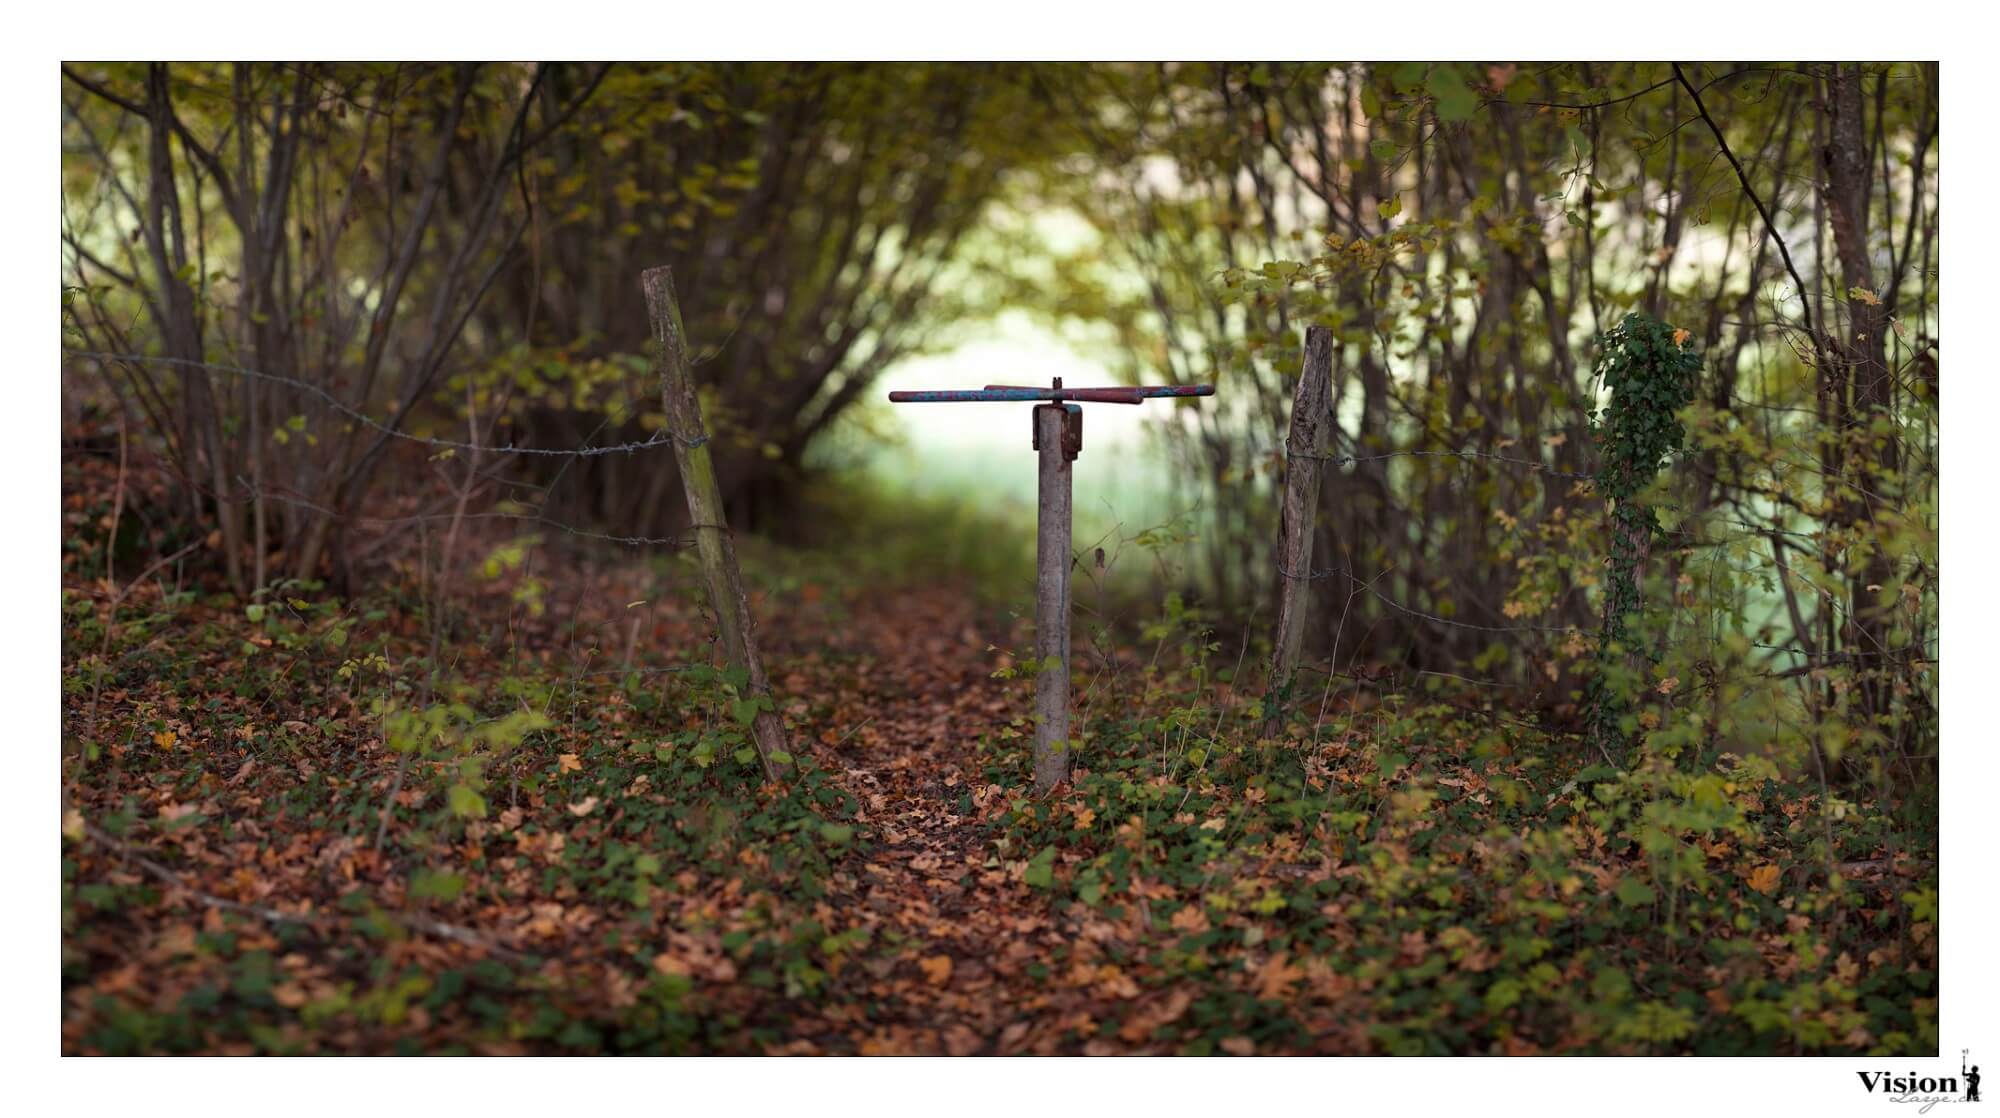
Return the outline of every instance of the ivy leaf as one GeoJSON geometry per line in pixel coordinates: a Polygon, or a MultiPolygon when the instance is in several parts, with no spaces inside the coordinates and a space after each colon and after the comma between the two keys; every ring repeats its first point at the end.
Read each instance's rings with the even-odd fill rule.
{"type": "Polygon", "coordinates": [[[1651,904],[1657,899],[1656,891],[1649,885],[1633,876],[1627,876],[1621,879],[1615,890],[1616,897],[1628,907],[1638,907],[1651,904]]]}
{"type": "Polygon", "coordinates": [[[447,902],[457,899],[466,885],[465,877],[457,874],[432,871],[419,871],[412,876],[408,891],[410,896],[419,899],[433,899],[447,902]]]}
{"type": "Polygon", "coordinates": [[[1024,883],[1034,888],[1045,889],[1052,888],[1054,879],[1053,865],[1057,852],[1055,847],[1050,846],[1045,848],[1028,863],[1023,878],[1024,883]]]}
{"type": "Polygon", "coordinates": [[[455,783],[449,789],[447,795],[448,807],[453,815],[461,817],[484,818],[487,812],[486,800],[467,783],[455,783]]]}

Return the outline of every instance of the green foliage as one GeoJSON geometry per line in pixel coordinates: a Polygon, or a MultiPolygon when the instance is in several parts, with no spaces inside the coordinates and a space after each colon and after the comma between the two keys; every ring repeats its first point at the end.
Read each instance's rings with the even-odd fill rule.
{"type": "MultiPolygon", "coordinates": [[[[1564,748],[1480,711],[1390,697],[1369,713],[1328,718],[1309,739],[1272,753],[1254,748],[1256,713],[1240,709],[1213,720],[1207,765],[1173,748],[1173,700],[1149,699],[1149,715],[1102,726],[1067,798],[1037,799],[1026,785],[1022,746],[1000,739],[986,744],[986,810],[1003,856],[1018,858],[1024,884],[1114,924],[1137,921],[1152,929],[1129,966],[1156,969],[1206,1007],[1148,1035],[1165,1050],[1208,1052],[1232,1037],[1299,1045],[1336,1027],[1364,1029],[1374,1050],[1399,1054],[1542,1051],[1615,1053],[1918,1052],[1936,1035],[1934,908],[1887,876],[1863,883],[1827,878],[1813,787],[1784,779],[1766,759],[1726,757],[1697,772],[1653,762],[1629,772],[1548,762],[1564,748]]],[[[1835,859],[1870,851],[1880,836],[1848,830],[1835,859]]]]}
{"type": "Polygon", "coordinates": [[[1633,648],[1632,618],[1645,608],[1643,573],[1658,533],[1657,513],[1645,497],[1669,459],[1682,450],[1686,434],[1679,413],[1693,400],[1701,359],[1684,344],[1688,333],[1634,311],[1600,339],[1596,373],[1611,400],[1592,416],[1591,429],[1600,455],[1595,477],[1598,490],[1610,504],[1608,543],[1609,557],[1597,667],[1587,686],[1588,718],[1595,745],[1624,754],[1627,732],[1622,725],[1634,682],[1643,688],[1646,674],[1616,674],[1617,664],[1658,659],[1633,648]]]}

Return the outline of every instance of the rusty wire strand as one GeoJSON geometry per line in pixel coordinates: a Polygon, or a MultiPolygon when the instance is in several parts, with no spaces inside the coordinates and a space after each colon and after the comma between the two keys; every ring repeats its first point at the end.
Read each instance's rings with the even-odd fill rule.
{"type": "MultiPolygon", "coordinates": [[[[390,437],[431,447],[493,454],[563,458],[586,458],[631,453],[677,442],[672,432],[663,432],[644,440],[612,445],[571,448],[547,448],[506,445],[486,445],[465,441],[415,435],[376,419],[335,397],[324,388],[295,377],[238,366],[181,358],[66,348],[62,351],[66,356],[103,361],[119,361],[199,369],[236,375],[288,386],[317,397],[327,406],[365,427],[390,437]]],[[[679,441],[684,448],[692,449],[705,444],[709,438],[705,435],[679,441]]]]}
{"type": "Polygon", "coordinates": [[[1323,461],[1338,465],[1350,465],[1402,457],[1445,457],[1463,459],[1485,459],[1523,466],[1558,477],[1582,480],[1594,480],[1593,474],[1561,471],[1534,460],[1471,450],[1410,450],[1386,452],[1372,455],[1316,454],[1289,450],[1287,457],[1293,459],[1323,461]]]}
{"type": "Polygon", "coordinates": [[[1310,581],[1338,576],[1343,577],[1392,608],[1411,616],[1441,624],[1476,631],[1501,633],[1514,632],[1535,632],[1572,633],[1581,631],[1574,626],[1535,626],[1529,625],[1496,627],[1458,621],[1421,611],[1394,600],[1374,587],[1372,582],[1361,579],[1344,567],[1331,567],[1302,574],[1286,570],[1280,565],[1280,573],[1286,578],[1310,581]]]}

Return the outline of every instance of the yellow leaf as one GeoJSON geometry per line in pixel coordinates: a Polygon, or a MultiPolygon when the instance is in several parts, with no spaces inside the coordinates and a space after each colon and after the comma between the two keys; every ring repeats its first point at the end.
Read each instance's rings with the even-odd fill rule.
{"type": "Polygon", "coordinates": [[[599,805],[599,799],[594,796],[569,804],[569,811],[574,815],[580,817],[589,815],[599,805]]]}
{"type": "Polygon", "coordinates": [[[1684,328],[1677,328],[1673,335],[1673,340],[1677,346],[1683,346],[1691,336],[1691,332],[1684,328]]]}
{"type": "Polygon", "coordinates": [[[172,731],[162,731],[153,735],[152,739],[159,747],[170,749],[174,747],[178,741],[178,734],[172,731]]]}
{"type": "Polygon", "coordinates": [[[1848,294],[1851,299],[1872,306],[1879,306],[1881,302],[1880,298],[1873,292],[1867,289],[1856,286],[1850,288],[1848,294]]]}
{"type": "Polygon", "coordinates": [[[81,841],[85,836],[86,831],[84,818],[79,810],[72,808],[65,812],[62,821],[62,832],[64,836],[74,841],[81,841]]]}
{"type": "Polygon", "coordinates": [[[1778,884],[1780,872],[1775,864],[1766,864],[1755,868],[1747,875],[1747,882],[1751,888],[1760,893],[1768,895],[1774,892],[1778,884]]]}
{"type": "Polygon", "coordinates": [[[931,986],[943,986],[949,979],[953,969],[953,960],[944,954],[920,958],[919,965],[931,986]]]}
{"type": "Polygon", "coordinates": [[[580,771],[582,767],[579,755],[572,753],[567,753],[559,755],[559,772],[571,772],[580,771]]]}

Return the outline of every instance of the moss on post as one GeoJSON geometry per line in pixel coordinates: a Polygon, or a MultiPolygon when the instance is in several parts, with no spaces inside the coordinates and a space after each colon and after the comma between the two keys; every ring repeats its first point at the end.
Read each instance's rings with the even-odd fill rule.
{"type": "Polygon", "coordinates": [[[746,698],[756,709],[749,728],[767,778],[782,778],[792,765],[785,734],[755,642],[754,628],[722,502],[692,376],[683,327],[669,267],[649,269],[642,276],[670,431],[686,497],[698,555],[728,664],[744,672],[746,698]]]}

